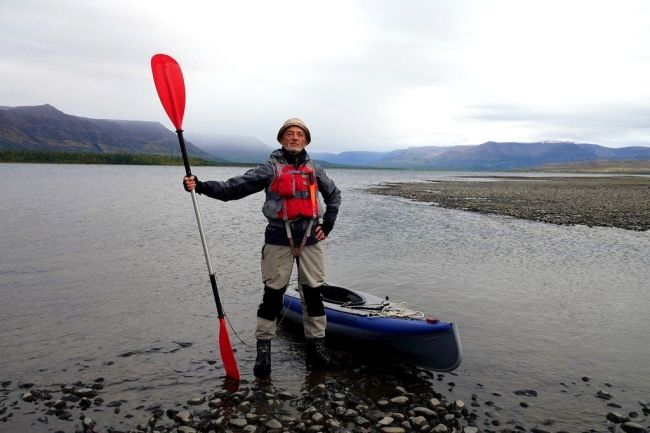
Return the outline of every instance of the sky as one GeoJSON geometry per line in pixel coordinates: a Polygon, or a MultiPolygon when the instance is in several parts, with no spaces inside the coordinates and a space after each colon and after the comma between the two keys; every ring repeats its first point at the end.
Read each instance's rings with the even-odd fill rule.
{"type": "Polygon", "coordinates": [[[241,0],[235,1],[121,0],[0,0],[0,107],[50,104],[69,114],[93,118],[157,121],[173,130],[156,94],[149,61],[155,53],[166,53],[178,61],[184,73],[187,99],[183,128],[187,133],[248,135],[275,147],[275,134],[285,119],[298,116],[307,122],[312,134],[311,151],[336,152],[347,150],[385,151],[413,146],[447,146],[499,141],[566,140],[599,144],[610,147],[650,146],[650,2],[646,0],[368,0],[330,1],[241,0]]]}

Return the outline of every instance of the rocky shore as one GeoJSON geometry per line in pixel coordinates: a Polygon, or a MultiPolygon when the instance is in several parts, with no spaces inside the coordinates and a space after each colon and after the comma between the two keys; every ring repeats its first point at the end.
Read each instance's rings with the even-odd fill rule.
{"type": "MultiPolygon", "coordinates": [[[[110,384],[100,377],[90,383],[79,382],[43,388],[30,383],[13,384],[3,380],[0,392],[0,431],[42,431],[92,433],[98,432],[129,433],[159,432],[164,433],[239,432],[246,433],[289,432],[311,433],[324,432],[392,433],[431,432],[439,433],[518,432],[546,433],[567,431],[553,428],[555,419],[547,419],[528,427],[520,420],[508,417],[499,403],[500,393],[472,394],[468,402],[458,399],[449,399],[444,395],[431,389],[429,383],[437,382],[442,387],[454,387],[453,374],[436,374],[420,370],[409,384],[401,384],[401,377],[394,375],[380,375],[365,366],[355,368],[355,378],[316,376],[314,384],[296,394],[274,386],[270,381],[243,382],[236,384],[225,382],[221,389],[202,393],[168,408],[158,404],[133,406],[124,399],[111,399],[110,384]],[[381,395],[371,398],[366,391],[370,388],[381,395]]],[[[598,426],[584,426],[580,431],[642,433],[649,431],[650,404],[640,400],[637,407],[627,411],[617,404],[611,389],[595,389],[590,392],[592,399],[601,401],[608,409],[598,426]]],[[[539,392],[531,389],[513,390],[513,395],[520,401],[518,409],[525,410],[534,404],[539,392]]],[[[573,386],[585,385],[590,390],[591,378],[585,377],[573,386]]]]}
{"type": "Polygon", "coordinates": [[[564,225],[578,225],[613,227],[630,230],[645,231],[650,229],[650,178],[629,176],[595,177],[541,177],[495,176],[491,177],[464,178],[456,180],[382,184],[369,190],[373,193],[396,196],[429,203],[446,208],[459,209],[488,214],[498,214],[524,219],[564,225]]]}

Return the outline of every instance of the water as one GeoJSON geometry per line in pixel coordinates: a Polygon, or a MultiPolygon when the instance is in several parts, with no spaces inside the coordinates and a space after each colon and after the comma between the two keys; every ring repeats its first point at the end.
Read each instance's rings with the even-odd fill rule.
{"type": "MultiPolygon", "coordinates": [[[[554,430],[606,430],[604,416],[611,408],[593,395],[601,388],[611,392],[624,412],[641,410],[637,400],[650,400],[650,326],[648,281],[650,276],[650,233],[609,228],[567,227],[439,208],[395,198],[369,194],[363,189],[376,183],[409,180],[442,179],[466,173],[328,169],[344,195],[337,225],[326,243],[327,278],[330,283],[361,289],[397,301],[408,301],[410,306],[458,324],[464,351],[464,361],[456,373],[430,385],[440,392],[469,402],[473,393],[497,403],[503,425],[513,418],[532,427],[551,417],[554,430]],[[539,397],[527,398],[513,394],[520,389],[535,389],[539,397]],[[527,410],[518,405],[524,400],[532,404],[527,410]]],[[[10,397],[0,395],[0,402],[9,404],[22,381],[44,386],[105,377],[107,399],[127,399],[131,408],[156,403],[172,405],[223,385],[223,372],[216,360],[216,314],[190,198],[181,188],[182,168],[172,167],[0,164],[0,294],[1,381],[12,380],[10,397]]],[[[226,312],[237,335],[231,334],[243,379],[252,381],[255,312],[261,299],[259,261],[265,223],[261,210],[264,194],[259,194],[228,204],[200,197],[205,229],[226,312]]],[[[274,344],[274,385],[299,392],[314,380],[304,368],[302,339],[283,330],[274,344]]],[[[30,424],[19,410],[10,421],[0,424],[0,431],[48,431],[58,424],[30,424]]],[[[200,179],[224,179],[242,172],[242,168],[195,168],[200,179]]],[[[134,410],[129,428],[147,418],[134,410]]],[[[476,410],[481,417],[488,408],[484,406],[476,410]]]]}

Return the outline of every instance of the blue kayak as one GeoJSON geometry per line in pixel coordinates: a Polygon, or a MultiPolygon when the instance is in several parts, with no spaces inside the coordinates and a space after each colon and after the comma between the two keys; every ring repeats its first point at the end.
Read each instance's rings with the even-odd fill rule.
{"type": "MultiPolygon", "coordinates": [[[[322,290],[327,322],[327,337],[338,337],[357,342],[371,345],[375,348],[388,349],[392,355],[397,355],[416,365],[436,371],[450,371],[460,366],[462,351],[457,329],[454,323],[441,321],[426,316],[422,313],[407,308],[404,303],[395,303],[364,292],[326,284],[322,290]]],[[[302,326],[302,304],[300,294],[296,289],[288,289],[284,296],[283,303],[285,308],[281,316],[290,323],[302,326]]]]}

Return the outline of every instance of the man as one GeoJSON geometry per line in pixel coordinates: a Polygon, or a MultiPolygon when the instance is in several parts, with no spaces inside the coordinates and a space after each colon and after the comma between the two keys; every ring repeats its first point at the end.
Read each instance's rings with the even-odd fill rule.
{"type": "Polygon", "coordinates": [[[194,176],[184,178],[184,186],[187,191],[194,189],[198,193],[224,201],[239,199],[260,191],[265,190],[267,196],[262,210],[268,221],[261,261],[264,290],[263,300],[257,311],[257,356],[253,373],[258,377],[267,377],[271,371],[271,342],[276,332],[276,320],[283,307],[282,300],[292,272],[294,259],[298,267],[298,278],[303,306],[304,333],[308,343],[307,364],[317,367],[333,367],[338,364],[330,355],[324,345],[326,321],[321,294],[321,288],[325,282],[323,252],[320,242],[326,239],[335,224],[341,199],[340,191],[322,168],[314,166],[304,148],[311,142],[310,131],[302,119],[293,118],[284,122],[276,137],[283,148],[274,151],[267,162],[227,181],[211,181],[201,182],[194,176]],[[324,213],[317,197],[320,191],[326,206],[324,213]]]}

